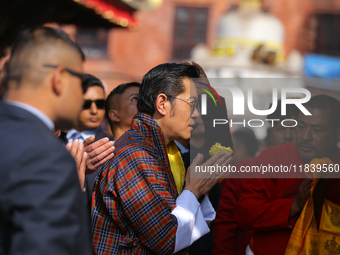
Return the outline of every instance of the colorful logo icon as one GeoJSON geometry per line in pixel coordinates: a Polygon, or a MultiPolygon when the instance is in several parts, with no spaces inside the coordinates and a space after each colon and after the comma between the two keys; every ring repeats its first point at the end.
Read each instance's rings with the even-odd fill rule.
{"type": "MultiPolygon", "coordinates": [[[[201,97],[201,113],[202,115],[206,115],[207,113],[207,96],[206,94],[202,94],[201,97]]],[[[222,107],[222,102],[220,97],[214,88],[207,84],[201,82],[197,82],[197,83],[202,85],[206,87],[212,91],[215,94],[219,101],[222,107]]],[[[210,91],[205,88],[199,87],[196,88],[200,89],[205,92],[211,97],[214,102],[215,106],[217,106],[217,103],[213,95],[210,91]]]]}

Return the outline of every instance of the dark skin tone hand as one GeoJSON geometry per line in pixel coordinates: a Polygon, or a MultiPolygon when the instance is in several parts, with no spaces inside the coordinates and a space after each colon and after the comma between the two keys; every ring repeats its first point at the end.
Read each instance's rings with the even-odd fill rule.
{"type": "Polygon", "coordinates": [[[296,197],[295,197],[290,210],[289,217],[290,218],[294,217],[301,213],[301,212],[309,197],[311,193],[311,185],[313,182],[312,180],[307,178],[302,182],[300,186],[297,194],[296,197]]]}

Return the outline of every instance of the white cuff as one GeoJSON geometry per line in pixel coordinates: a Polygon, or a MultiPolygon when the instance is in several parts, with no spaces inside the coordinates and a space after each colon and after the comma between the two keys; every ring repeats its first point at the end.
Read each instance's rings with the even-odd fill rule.
{"type": "Polygon", "coordinates": [[[206,195],[205,194],[203,201],[201,203],[201,207],[204,218],[208,225],[216,218],[216,213],[210,201],[208,196],[206,195]]]}
{"type": "Polygon", "coordinates": [[[198,239],[209,232],[210,230],[206,222],[207,221],[210,223],[215,217],[216,213],[212,207],[208,197],[206,195],[204,198],[201,206],[196,198],[194,194],[188,190],[184,190],[181,194],[176,201],[176,207],[171,213],[177,218],[178,224],[176,235],[175,249],[174,252],[175,253],[189,246],[198,239]]]}

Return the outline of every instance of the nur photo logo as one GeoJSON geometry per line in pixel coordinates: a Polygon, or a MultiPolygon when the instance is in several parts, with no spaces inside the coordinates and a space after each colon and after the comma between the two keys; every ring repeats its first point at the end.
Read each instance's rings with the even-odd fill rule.
{"type": "MultiPolygon", "coordinates": [[[[257,116],[267,116],[273,113],[278,107],[279,95],[281,99],[281,115],[286,117],[287,109],[287,105],[291,104],[296,106],[304,115],[311,115],[311,113],[302,105],[309,101],[311,97],[310,91],[304,88],[289,87],[287,88],[283,87],[279,88],[275,87],[271,88],[271,93],[272,103],[269,109],[255,109],[253,98],[254,97],[253,88],[247,88],[245,93],[237,86],[230,84],[223,84],[223,89],[227,89],[231,94],[232,100],[232,114],[236,116],[245,116],[245,106],[247,106],[250,113],[257,116]],[[305,95],[300,98],[289,98],[288,94],[300,94],[305,95]]],[[[207,95],[209,95],[213,101],[216,108],[218,101],[222,107],[222,101],[216,90],[211,86],[202,82],[196,82],[198,88],[206,93],[201,94],[201,115],[207,115],[207,95]]],[[[215,118],[213,121],[213,126],[230,123],[232,126],[236,124],[246,126],[247,122],[249,127],[263,127],[265,122],[261,119],[251,119],[247,121],[245,119],[240,122],[236,122],[231,119],[220,118],[220,119],[215,118]]],[[[297,125],[297,121],[292,119],[288,119],[284,120],[280,120],[283,127],[294,127],[297,125]],[[284,124],[289,121],[292,121],[296,124],[288,126],[284,124]]],[[[279,121],[278,119],[264,119],[273,126],[275,121],[279,121]]]]}

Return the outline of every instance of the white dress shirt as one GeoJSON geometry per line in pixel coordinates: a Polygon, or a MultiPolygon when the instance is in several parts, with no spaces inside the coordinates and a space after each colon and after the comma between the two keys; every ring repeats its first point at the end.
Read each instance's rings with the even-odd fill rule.
{"type": "Polygon", "coordinates": [[[83,142],[92,135],[95,135],[99,127],[98,128],[86,130],[81,132],[78,131],[73,128],[68,132],[67,131],[66,138],[67,138],[69,142],[73,142],[76,138],[77,140],[78,138],[79,142],[83,142]]]}

